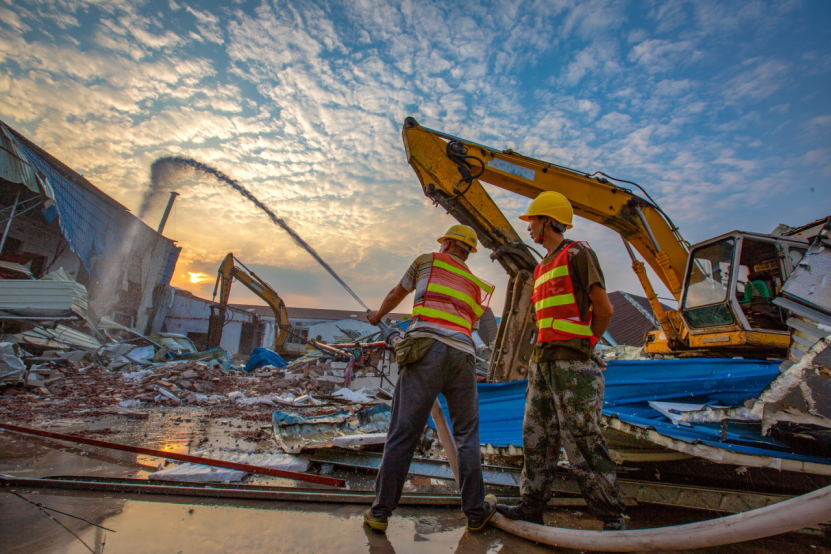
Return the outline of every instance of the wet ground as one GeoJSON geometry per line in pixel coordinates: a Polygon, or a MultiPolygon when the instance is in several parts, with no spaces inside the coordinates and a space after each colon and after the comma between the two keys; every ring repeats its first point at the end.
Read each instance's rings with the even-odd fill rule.
{"type": "MultiPolygon", "coordinates": [[[[455,508],[402,507],[395,513],[386,536],[363,529],[360,518],[366,506],[202,498],[17,488],[0,490],[0,553],[105,553],[178,553],[347,552],[391,553],[448,552],[482,553],[493,552],[550,552],[555,550],[529,542],[492,528],[477,536],[465,532],[463,515],[455,508]],[[37,504],[80,517],[113,531],[107,531],[68,516],[49,511],[53,519],[11,491],[37,504]]],[[[48,429],[60,433],[80,432],[89,437],[185,453],[208,447],[260,451],[274,449],[274,441],[256,434],[268,412],[230,415],[198,409],[155,410],[146,421],[114,415],[35,422],[52,426],[48,429]]],[[[63,443],[5,432],[0,433],[0,473],[21,476],[71,475],[143,478],[165,463],[162,459],[63,443]]],[[[776,553],[805,552],[831,554],[826,538],[808,533],[793,533],[754,542],[695,551],[713,553],[776,553]]],[[[709,519],[718,514],[654,506],[630,507],[630,528],[658,527],[709,519]]],[[[546,518],[548,525],[599,530],[599,524],[578,507],[551,511],[546,518]]],[[[372,474],[335,470],[334,476],[348,478],[351,489],[372,489],[372,474]]],[[[260,477],[251,483],[290,486],[292,481],[260,477]]],[[[408,486],[413,491],[423,490],[423,479],[408,486]]]]}

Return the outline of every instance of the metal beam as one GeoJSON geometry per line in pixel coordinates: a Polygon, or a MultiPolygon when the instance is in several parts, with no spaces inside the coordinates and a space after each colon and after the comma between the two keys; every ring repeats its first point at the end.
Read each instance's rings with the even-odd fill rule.
{"type": "MultiPolygon", "coordinates": [[[[623,479],[617,479],[623,497],[640,503],[653,504],[730,513],[738,513],[764,507],[793,497],[788,495],[764,494],[724,489],[709,488],[623,479]]],[[[372,453],[356,452],[346,452],[328,449],[324,449],[316,451],[310,461],[378,471],[382,455],[372,453]]],[[[415,458],[411,464],[409,472],[412,475],[451,480],[455,479],[446,461],[415,458]]],[[[494,466],[483,466],[483,475],[486,484],[519,487],[519,471],[513,468],[494,466]]],[[[581,491],[569,471],[562,471],[552,484],[555,494],[581,495],[581,491]]]]}
{"type": "MultiPolygon", "coordinates": [[[[347,452],[329,449],[319,449],[312,455],[311,462],[325,463],[347,467],[373,470],[377,471],[380,467],[382,456],[379,454],[363,452],[347,452]]],[[[409,473],[413,475],[438,479],[455,480],[452,471],[448,463],[444,461],[421,458],[414,458],[411,463],[409,473]]],[[[496,466],[482,466],[484,482],[491,485],[510,486],[519,487],[519,473],[512,468],[500,468],[496,466]]]]}
{"type": "MultiPolygon", "coordinates": [[[[126,493],[223,498],[350,504],[371,504],[375,499],[375,491],[357,491],[322,489],[305,489],[290,487],[240,485],[225,485],[217,483],[203,484],[182,483],[162,484],[144,479],[132,479],[92,478],[80,476],[34,478],[17,477],[8,475],[0,475],[0,485],[18,487],[126,493]]],[[[459,495],[425,494],[403,494],[399,505],[444,506],[458,506],[461,500],[459,495]]],[[[518,501],[518,497],[510,500],[518,501]]]]}
{"type": "Polygon", "coordinates": [[[50,432],[0,423],[0,428],[19,433],[39,436],[109,449],[125,451],[137,454],[164,458],[204,465],[258,474],[309,482],[338,487],[345,487],[345,480],[282,470],[207,458],[115,443],[50,432]]]}
{"type": "Polygon", "coordinates": [[[10,228],[12,221],[14,218],[21,192],[18,190],[17,194],[14,201],[9,218],[7,221],[2,237],[0,241],[0,251],[1,253],[5,244],[10,228]]]}

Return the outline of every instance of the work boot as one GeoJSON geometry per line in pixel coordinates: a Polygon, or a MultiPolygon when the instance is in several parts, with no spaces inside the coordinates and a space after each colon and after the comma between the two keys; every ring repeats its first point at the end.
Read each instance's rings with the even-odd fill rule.
{"type": "Polygon", "coordinates": [[[543,505],[533,504],[523,501],[515,506],[511,506],[499,504],[496,509],[499,513],[513,520],[520,520],[544,526],[543,515],[544,510],[543,505]]]}
{"type": "Polygon", "coordinates": [[[603,531],[625,531],[627,528],[625,518],[621,517],[614,520],[608,520],[603,522],[603,531]]]}
{"type": "Polygon", "coordinates": [[[467,529],[472,532],[480,532],[487,524],[496,512],[498,501],[497,496],[490,494],[485,497],[484,504],[486,512],[482,518],[476,519],[467,518],[467,529]]]}
{"type": "Polygon", "coordinates": [[[375,531],[381,532],[385,532],[388,526],[388,516],[384,515],[377,515],[373,513],[372,509],[368,509],[364,514],[364,524],[366,525],[375,531]]]}

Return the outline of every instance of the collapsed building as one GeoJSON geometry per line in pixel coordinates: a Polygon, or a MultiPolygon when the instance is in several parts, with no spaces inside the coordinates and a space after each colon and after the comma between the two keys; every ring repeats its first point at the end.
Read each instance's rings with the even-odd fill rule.
{"type": "MultiPolygon", "coordinates": [[[[181,248],[142,221],[127,209],[68,166],[4,123],[0,122],[0,207],[3,233],[0,249],[0,270],[5,278],[24,280],[37,279],[61,267],[69,277],[86,288],[89,295],[89,307],[97,317],[107,316],[113,321],[141,333],[146,332],[153,315],[154,297],[160,288],[169,286],[181,248]]],[[[1,319],[35,317],[41,314],[10,313],[0,313],[1,319]]],[[[6,292],[15,301],[14,287],[6,292]]]]}

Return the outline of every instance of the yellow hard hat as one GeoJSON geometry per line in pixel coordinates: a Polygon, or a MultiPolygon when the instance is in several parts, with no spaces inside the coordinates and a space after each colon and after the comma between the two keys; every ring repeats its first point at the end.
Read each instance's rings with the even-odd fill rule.
{"type": "Polygon", "coordinates": [[[444,235],[438,239],[438,243],[442,243],[447,239],[453,239],[468,245],[471,249],[471,253],[477,252],[477,240],[475,232],[472,227],[465,225],[457,224],[450,227],[444,235]]]}
{"type": "Polygon", "coordinates": [[[573,212],[572,206],[566,197],[559,192],[551,191],[546,191],[541,193],[532,201],[524,215],[519,218],[524,221],[529,221],[531,216],[546,216],[562,224],[566,225],[568,229],[572,228],[573,212]]]}

